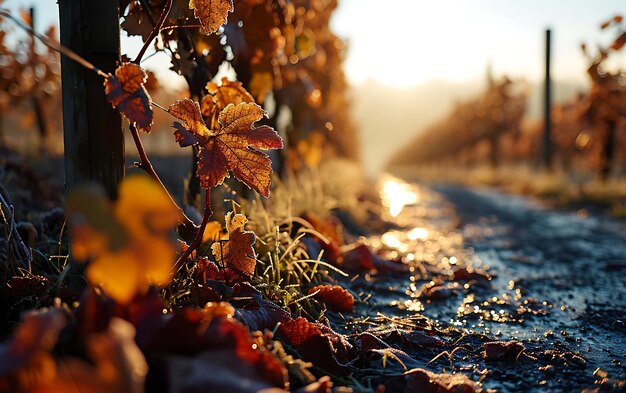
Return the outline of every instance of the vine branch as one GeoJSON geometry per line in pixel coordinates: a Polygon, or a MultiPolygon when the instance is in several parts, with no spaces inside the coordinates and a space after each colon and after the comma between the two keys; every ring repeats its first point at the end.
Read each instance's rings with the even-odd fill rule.
{"type": "Polygon", "coordinates": [[[157,22],[151,32],[148,38],[145,42],[137,56],[132,63],[139,64],[146,51],[148,47],[152,41],[159,33],[162,26],[165,21],[165,19],[169,13],[171,9],[173,1],[171,0],[167,0],[164,8],[157,22]]]}
{"type": "Polygon", "coordinates": [[[0,9],[0,15],[1,15],[9,19],[33,36],[37,37],[44,44],[54,50],[64,55],[80,64],[86,68],[97,73],[99,75],[106,78],[110,75],[96,67],[91,63],[70,49],[65,47],[58,42],[44,35],[38,33],[22,21],[17,18],[5,9],[0,9]]]}
{"type": "Polygon", "coordinates": [[[210,192],[210,190],[206,190],[205,199],[205,206],[204,210],[203,219],[198,230],[194,239],[185,252],[181,254],[175,263],[173,269],[175,273],[181,268],[183,264],[191,254],[201,243],[207,223],[212,214],[210,192]]]}
{"type": "Polygon", "coordinates": [[[159,183],[161,187],[165,190],[172,203],[180,212],[183,218],[182,223],[185,228],[191,229],[196,227],[192,220],[188,217],[180,206],[176,202],[167,190],[153,166],[144,148],[135,125],[131,124],[129,128],[138,152],[141,161],[135,164],[135,166],[146,171],[153,179],[159,183]]]}

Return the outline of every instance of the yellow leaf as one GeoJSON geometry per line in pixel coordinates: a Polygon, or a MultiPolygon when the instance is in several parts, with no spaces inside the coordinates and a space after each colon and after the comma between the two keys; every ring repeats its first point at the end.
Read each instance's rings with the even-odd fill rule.
{"type": "Polygon", "coordinates": [[[206,226],[203,235],[202,242],[207,242],[209,241],[214,242],[220,240],[222,233],[222,227],[220,223],[216,221],[209,221],[206,226]]]}
{"type": "Polygon", "coordinates": [[[94,194],[93,190],[79,190],[70,195],[67,206],[70,220],[72,247],[72,254],[77,259],[93,258],[85,273],[91,285],[99,286],[112,298],[120,303],[130,302],[136,295],[145,293],[151,284],[160,286],[167,285],[171,279],[171,271],[175,258],[175,248],[168,234],[180,218],[180,214],[167,195],[158,184],[151,179],[144,176],[130,176],[121,183],[118,200],[112,204],[101,194],[94,194]]]}

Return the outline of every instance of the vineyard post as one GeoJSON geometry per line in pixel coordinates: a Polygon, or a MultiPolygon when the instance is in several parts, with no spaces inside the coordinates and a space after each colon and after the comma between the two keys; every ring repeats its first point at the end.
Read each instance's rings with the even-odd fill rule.
{"type": "Polygon", "coordinates": [[[551,89],[550,63],[551,57],[551,30],[546,28],[545,43],[545,71],[544,94],[544,122],[543,145],[543,165],[545,169],[550,170],[552,167],[552,144],[551,137],[552,129],[551,118],[551,108],[552,104],[551,89]]]}
{"type": "MultiPolygon", "coordinates": [[[[70,190],[80,184],[94,182],[103,186],[109,196],[115,197],[118,183],[124,175],[124,142],[122,130],[122,122],[119,112],[108,103],[105,96],[102,77],[63,55],[61,59],[62,75],[62,90],[65,157],[66,189],[70,190]]],[[[120,57],[119,0],[59,0],[60,32],[61,43],[89,61],[96,67],[111,74],[115,69],[120,57]]]]}

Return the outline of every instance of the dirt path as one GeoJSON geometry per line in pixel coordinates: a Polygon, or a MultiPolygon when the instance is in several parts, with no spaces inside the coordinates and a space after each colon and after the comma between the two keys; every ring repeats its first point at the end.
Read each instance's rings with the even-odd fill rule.
{"type": "MultiPolygon", "coordinates": [[[[388,323],[385,327],[394,329],[409,321],[415,322],[414,330],[425,331],[443,341],[437,344],[424,338],[399,340],[393,345],[408,354],[403,360],[407,368],[422,367],[435,372],[461,372],[482,383],[484,388],[505,392],[534,391],[574,392],[596,387],[598,382],[605,378],[601,391],[624,391],[624,384],[610,379],[625,380],[626,374],[626,222],[583,211],[573,212],[552,210],[526,198],[504,195],[489,189],[468,189],[452,186],[425,187],[412,185],[417,202],[406,207],[395,219],[403,228],[369,239],[382,256],[400,258],[412,267],[412,272],[402,279],[382,275],[368,281],[355,279],[352,290],[368,289],[374,292],[366,307],[359,309],[361,321],[377,312],[379,322],[398,317],[397,323],[388,323]],[[486,349],[492,341],[521,343],[523,351],[512,347],[510,352],[499,345],[488,355],[486,349]],[[475,276],[463,275],[465,264],[472,266],[475,276]],[[488,281],[481,276],[483,270],[494,277],[488,281]],[[427,316],[431,320],[418,322],[421,316],[427,316]]],[[[386,365],[385,373],[401,372],[400,367],[386,365]]]]}
{"type": "Polygon", "coordinates": [[[589,361],[582,373],[587,375],[598,367],[614,377],[624,377],[626,361],[626,222],[584,211],[572,212],[551,210],[525,198],[505,195],[489,190],[471,190],[448,186],[436,188],[454,207],[461,220],[460,230],[464,235],[466,246],[474,248],[476,256],[492,267],[497,276],[493,281],[493,286],[505,292],[511,280],[524,288],[526,294],[550,305],[549,314],[514,327],[502,329],[504,336],[527,340],[538,340],[547,346],[564,345],[580,353],[589,361]]]}

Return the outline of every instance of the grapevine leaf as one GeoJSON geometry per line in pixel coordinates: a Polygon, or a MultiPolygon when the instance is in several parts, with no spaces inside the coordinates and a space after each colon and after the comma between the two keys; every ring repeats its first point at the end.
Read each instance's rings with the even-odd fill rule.
{"type": "Polygon", "coordinates": [[[269,193],[270,176],[272,172],[271,162],[267,154],[257,150],[279,149],[283,147],[283,141],[273,128],[268,126],[254,127],[254,123],[266,115],[265,111],[257,104],[243,102],[236,105],[230,104],[220,112],[218,120],[219,129],[215,132],[210,131],[202,118],[199,104],[188,99],[184,99],[173,104],[168,110],[171,114],[185,123],[174,123],[176,140],[183,147],[195,144],[200,146],[198,167],[197,174],[203,188],[208,189],[221,184],[231,171],[237,179],[266,197],[269,193]]]}
{"type": "Polygon", "coordinates": [[[234,9],[232,0],[189,0],[189,8],[194,10],[194,14],[200,21],[204,34],[209,35],[217,31],[221,25],[226,24],[228,13],[233,11],[234,9]]]}
{"type": "Polygon", "coordinates": [[[125,30],[129,36],[141,36],[144,43],[148,39],[154,26],[153,25],[139,3],[134,3],[134,2],[129,5],[129,10],[121,24],[121,28],[125,30]]]}
{"type": "MultiPolygon", "coordinates": [[[[210,94],[204,97],[214,102],[217,107],[221,112],[228,104],[234,104],[236,105],[243,102],[254,102],[254,99],[243,86],[241,82],[235,81],[229,81],[227,77],[222,78],[221,85],[211,82],[207,83],[206,88],[209,93],[210,94]]],[[[204,115],[205,108],[202,107],[204,115]]]]}
{"type": "Polygon", "coordinates": [[[131,63],[124,63],[117,68],[114,75],[110,75],[106,78],[104,83],[107,100],[125,116],[140,129],[146,132],[149,132],[153,119],[152,101],[150,96],[144,86],[148,77],[145,71],[138,65],[131,63]]]}
{"type": "Polygon", "coordinates": [[[225,266],[250,275],[254,273],[256,262],[256,255],[253,246],[255,242],[255,234],[249,231],[245,231],[244,227],[247,220],[245,216],[241,214],[234,214],[228,213],[226,217],[226,226],[228,233],[228,240],[215,242],[211,247],[212,252],[218,262],[225,266]]]}
{"type": "Polygon", "coordinates": [[[149,178],[142,176],[130,176],[121,183],[118,200],[112,204],[102,195],[89,190],[77,190],[68,198],[67,207],[71,231],[72,255],[79,260],[93,258],[86,272],[87,279],[92,285],[102,287],[110,297],[120,303],[129,303],[135,295],[145,293],[148,289],[150,284],[167,285],[171,279],[170,273],[175,257],[175,249],[168,237],[168,233],[176,224],[179,218],[179,213],[161,187],[149,178]]]}

